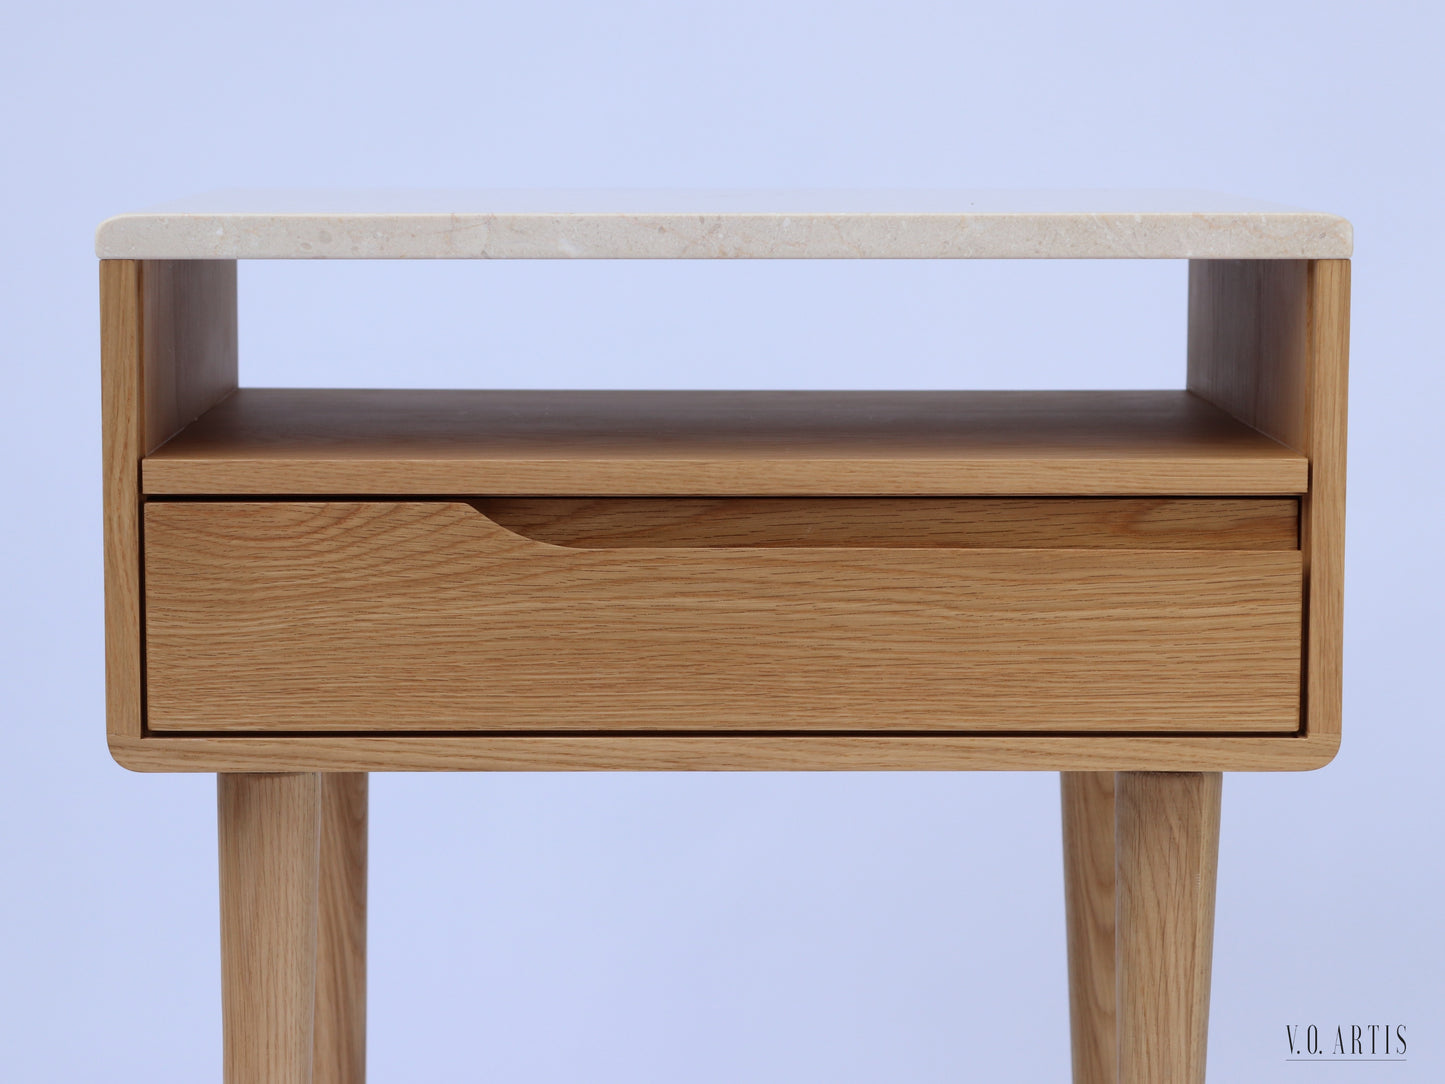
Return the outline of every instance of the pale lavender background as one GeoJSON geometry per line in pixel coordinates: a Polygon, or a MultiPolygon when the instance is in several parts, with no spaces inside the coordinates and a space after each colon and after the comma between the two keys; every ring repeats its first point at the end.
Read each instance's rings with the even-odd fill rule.
{"type": "MultiPolygon", "coordinates": [[[[220,1079],[213,785],[209,777],[130,775],[110,762],[102,738],[97,319],[91,229],[106,215],[220,185],[1210,187],[1345,214],[1357,225],[1345,745],[1338,763],[1314,775],[1229,777],[1226,786],[1210,1059],[1215,1080],[1437,1081],[1445,1077],[1445,945],[1442,940],[1439,498],[1442,236],[1441,18],[1431,4],[1263,2],[1205,4],[618,3],[409,4],[405,14],[357,4],[26,5],[8,9],[0,44],[4,211],[0,295],[6,492],[0,861],[0,1078],[17,1081],[191,1081],[220,1079]],[[1286,1065],[1286,1023],[1406,1023],[1411,1045],[1405,1065],[1286,1065]]],[[[1050,775],[391,776],[373,782],[372,1079],[631,1082],[1064,1080],[1067,1060],[1056,780],[1050,775]]],[[[662,386],[1117,386],[1181,382],[1183,271],[1179,264],[287,265],[246,266],[242,280],[244,375],[251,383],[662,386]]]]}

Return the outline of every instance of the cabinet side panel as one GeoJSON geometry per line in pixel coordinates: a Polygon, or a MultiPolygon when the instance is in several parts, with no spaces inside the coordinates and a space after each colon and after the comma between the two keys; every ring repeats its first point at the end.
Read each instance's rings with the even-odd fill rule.
{"type": "Polygon", "coordinates": [[[236,262],[103,260],[100,265],[103,438],[107,728],[113,748],[122,739],[139,739],[143,730],[141,516],[141,458],[235,389],[237,378],[236,262]]]}
{"type": "Polygon", "coordinates": [[[1189,266],[1188,389],[1268,436],[1308,455],[1307,303],[1308,267],[1307,261],[1194,261],[1189,266]]]}
{"type": "Polygon", "coordinates": [[[1301,503],[1301,547],[1305,575],[1306,625],[1303,732],[1337,747],[1340,732],[1345,441],[1350,274],[1349,260],[1285,261],[1195,261],[1190,264],[1188,389],[1268,435],[1304,453],[1310,461],[1310,491],[1301,503]]]}
{"type": "Polygon", "coordinates": [[[141,292],[141,263],[129,260],[107,260],[100,263],[102,382],[106,707],[108,734],[113,743],[118,739],[139,739],[142,729],[142,703],[139,469],[143,441],[140,418],[141,292]]]}
{"type": "Polygon", "coordinates": [[[1348,357],[1351,263],[1347,260],[1319,260],[1310,264],[1308,326],[1310,369],[1308,408],[1311,478],[1309,494],[1302,503],[1301,536],[1308,593],[1307,691],[1307,727],[1312,734],[1340,735],[1342,711],[1342,654],[1348,357]]]}
{"type": "Polygon", "coordinates": [[[143,356],[145,453],[149,453],[236,389],[238,369],[237,346],[236,261],[144,261],[142,274],[144,326],[142,344],[143,356]]]}

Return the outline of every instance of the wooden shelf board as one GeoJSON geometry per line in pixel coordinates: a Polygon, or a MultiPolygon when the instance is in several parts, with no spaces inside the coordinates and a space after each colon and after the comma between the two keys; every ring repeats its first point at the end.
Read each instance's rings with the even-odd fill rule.
{"type": "Polygon", "coordinates": [[[899,495],[1291,495],[1307,491],[1309,463],[1303,455],[1255,431],[1187,391],[505,391],[240,389],[143,460],[143,491],[153,495],[791,495],[796,496],[899,495]]]}

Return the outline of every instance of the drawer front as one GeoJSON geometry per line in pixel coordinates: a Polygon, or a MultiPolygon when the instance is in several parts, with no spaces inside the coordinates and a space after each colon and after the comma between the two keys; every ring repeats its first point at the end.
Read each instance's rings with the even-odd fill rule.
{"type": "Polygon", "coordinates": [[[1299,550],[1093,547],[623,546],[596,548],[555,545],[515,533],[464,501],[177,501],[146,504],[144,549],[148,727],[157,732],[434,732],[1285,733],[1300,727],[1302,572],[1299,550]]]}

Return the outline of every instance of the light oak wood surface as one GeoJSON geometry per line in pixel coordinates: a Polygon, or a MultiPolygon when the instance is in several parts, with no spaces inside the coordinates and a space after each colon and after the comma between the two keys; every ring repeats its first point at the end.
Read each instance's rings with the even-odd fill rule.
{"type": "Polygon", "coordinates": [[[666,496],[1255,495],[1303,494],[1307,487],[1307,460],[1185,391],[1027,392],[466,391],[241,389],[146,459],[143,482],[148,493],[185,495],[256,494],[666,496]]]}
{"type": "Polygon", "coordinates": [[[107,734],[110,741],[140,739],[143,729],[143,640],[142,629],[140,460],[146,452],[141,383],[142,304],[141,292],[141,264],[137,261],[103,261],[100,265],[100,307],[102,368],[103,519],[106,701],[107,734]]]}
{"type": "Polygon", "coordinates": [[[236,270],[234,261],[187,262],[112,260],[100,262],[102,375],[103,511],[105,591],[107,731],[112,740],[140,739],[143,731],[143,682],[141,622],[140,460],[235,389],[237,378],[236,270]]]}
{"type": "Polygon", "coordinates": [[[1312,483],[1301,533],[1308,589],[1306,720],[1309,730],[1337,736],[1342,728],[1345,514],[1348,358],[1351,266],[1349,260],[1313,261],[1308,278],[1309,316],[1307,340],[1310,372],[1306,413],[1312,465],[1312,483]]]}
{"type": "Polygon", "coordinates": [[[148,733],[143,739],[110,738],[110,752],[122,766],[141,772],[207,771],[250,772],[274,770],[362,772],[381,771],[915,771],[1304,771],[1329,763],[1338,749],[1338,739],[1313,735],[1246,736],[966,735],[912,736],[868,734],[624,736],[556,735],[359,735],[351,734],[246,736],[148,733]]]}
{"type": "Polygon", "coordinates": [[[312,1081],[313,1023],[316,994],[317,932],[321,791],[319,775],[303,774],[218,775],[218,824],[220,872],[224,1078],[226,1084],[308,1084],[312,1081]]]}
{"type": "Polygon", "coordinates": [[[1119,1084],[1204,1084],[1222,777],[1219,773],[1121,773],[1116,778],[1116,944],[1119,1084]]]}
{"type": "Polygon", "coordinates": [[[366,1064],[368,803],[368,776],[363,773],[322,773],[321,794],[313,1084],[364,1084],[366,1064]]]}
{"type": "Polygon", "coordinates": [[[153,451],[232,392],[237,386],[238,362],[237,269],[235,261],[153,261],[144,261],[141,270],[141,294],[143,309],[142,365],[146,452],[153,451]]]}
{"type": "Polygon", "coordinates": [[[146,601],[149,728],[155,731],[792,731],[1293,732],[1299,726],[1300,576],[1296,551],[857,549],[567,549],[525,539],[459,502],[184,502],[147,503],[146,601]]]}
{"type": "Polygon", "coordinates": [[[1117,1067],[1115,953],[1115,775],[1109,772],[1061,772],[1060,776],[1073,1084],[1115,1084],[1117,1067]]]}
{"type": "MultiPolygon", "coordinates": [[[[125,766],[147,771],[404,770],[525,770],[830,769],[1299,770],[1326,764],[1338,747],[1340,571],[1342,562],[1344,381],[1348,328],[1348,261],[1197,261],[1191,268],[1190,388],[1289,445],[1286,456],[1301,464],[1310,453],[1317,494],[1305,497],[1303,563],[1310,573],[1306,724],[1301,733],[1285,736],[1036,735],[775,737],[734,735],[629,737],[625,742],[590,735],[546,736],[347,735],[266,737],[171,735],[144,731],[141,717],[140,552],[137,474],[147,443],[143,429],[145,393],[141,384],[143,263],[107,259],[101,263],[106,466],[107,690],[108,739],[113,753],[125,766]],[[1229,402],[1202,374],[1237,369],[1236,384],[1247,389],[1287,380],[1292,365],[1297,373],[1313,368],[1305,411],[1319,439],[1312,445],[1286,423],[1253,413],[1254,390],[1229,402]],[[1262,325],[1295,328],[1291,333],[1247,331],[1262,325]],[[1287,283],[1303,269],[1304,289],[1287,283]],[[1250,374],[1279,368],[1264,381],[1250,374]],[[1225,282],[1246,284],[1228,292],[1225,282]]],[[[212,289],[224,325],[235,295],[212,289]]],[[[1302,493],[1303,483],[1268,495],[1302,493]]],[[[152,320],[161,321],[165,306],[151,306],[152,320]]],[[[366,393],[300,393],[301,398],[366,393]]],[[[1264,395],[1263,401],[1288,401],[1288,396],[1264,395]]]]}
{"type": "Polygon", "coordinates": [[[1188,387],[1191,391],[1291,448],[1309,453],[1306,409],[1309,360],[1307,318],[1309,264],[1305,261],[1225,261],[1191,261],[1189,287],[1188,387]]]}
{"type": "Polygon", "coordinates": [[[749,547],[1063,548],[1298,549],[1298,502],[1292,499],[926,498],[858,498],[489,498],[467,502],[495,522],[525,537],[555,545],[584,548],[749,547]]]}
{"type": "Polygon", "coordinates": [[[1306,578],[1308,623],[1307,634],[1306,729],[1309,735],[1337,743],[1341,729],[1343,582],[1350,265],[1350,261],[1197,261],[1190,263],[1188,388],[1246,423],[1310,457],[1310,488],[1301,505],[1301,546],[1306,578]]]}

